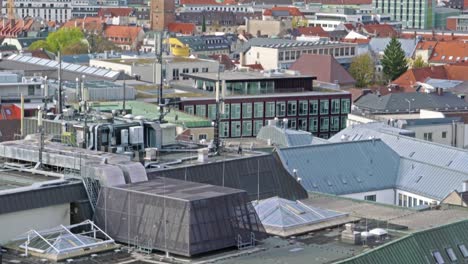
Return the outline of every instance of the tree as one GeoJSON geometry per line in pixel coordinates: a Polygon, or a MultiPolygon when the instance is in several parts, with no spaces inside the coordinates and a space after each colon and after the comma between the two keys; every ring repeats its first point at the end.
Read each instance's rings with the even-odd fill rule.
{"type": "Polygon", "coordinates": [[[78,42],[68,45],[61,50],[62,54],[63,55],[64,55],[85,54],[89,52],[89,48],[87,44],[83,42],[78,42]]]}
{"type": "Polygon", "coordinates": [[[411,62],[411,67],[414,68],[420,68],[427,67],[430,65],[424,61],[422,57],[423,56],[418,56],[413,60],[411,62]]]}
{"type": "Polygon", "coordinates": [[[349,71],[352,76],[356,81],[356,86],[361,88],[366,87],[371,84],[374,78],[375,69],[374,64],[372,58],[369,54],[363,54],[353,58],[352,62],[350,66],[349,71]]]}
{"type": "Polygon", "coordinates": [[[79,45],[76,43],[83,43],[84,35],[82,31],[78,28],[62,28],[57,31],[49,34],[45,41],[43,40],[37,41],[31,44],[29,49],[32,50],[42,48],[57,54],[59,50],[66,49],[71,45],[79,45]]]}
{"type": "Polygon", "coordinates": [[[114,43],[110,41],[103,36],[103,34],[91,34],[87,36],[87,39],[90,47],[89,48],[91,53],[102,53],[106,51],[112,51],[110,50],[119,51],[120,49],[120,47],[119,47],[114,43]]]}
{"type": "Polygon", "coordinates": [[[206,31],[206,20],[205,15],[203,15],[202,20],[202,26],[201,30],[204,34],[206,31]]]}
{"type": "Polygon", "coordinates": [[[384,73],[389,79],[394,80],[402,74],[407,71],[408,68],[405,53],[401,46],[401,44],[394,36],[390,42],[387,46],[384,51],[384,55],[381,61],[383,68],[384,73]]]}

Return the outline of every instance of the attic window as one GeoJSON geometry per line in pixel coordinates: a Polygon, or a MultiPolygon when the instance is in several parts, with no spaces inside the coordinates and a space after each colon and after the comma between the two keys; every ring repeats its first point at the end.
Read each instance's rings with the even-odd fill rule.
{"type": "Polygon", "coordinates": [[[448,162],[446,166],[448,167],[449,166],[452,164],[453,160],[452,160],[448,162]]]}
{"type": "Polygon", "coordinates": [[[453,56],[449,56],[449,60],[452,60],[453,58],[453,56]]]}
{"type": "Polygon", "coordinates": [[[441,59],[444,60],[445,58],[445,56],[442,56],[441,59]]]}
{"type": "Polygon", "coordinates": [[[439,251],[436,251],[432,252],[432,254],[437,264],[444,264],[445,262],[440,252],[439,251]]]}
{"type": "Polygon", "coordinates": [[[416,152],[411,152],[409,155],[409,157],[413,157],[413,156],[415,153],[416,152]]]}

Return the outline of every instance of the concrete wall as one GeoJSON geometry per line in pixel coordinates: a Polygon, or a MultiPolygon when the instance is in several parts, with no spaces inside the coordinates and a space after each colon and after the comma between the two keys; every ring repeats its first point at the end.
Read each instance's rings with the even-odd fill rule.
{"type": "Polygon", "coordinates": [[[263,20],[259,20],[251,19],[247,21],[246,26],[246,31],[251,34],[255,36],[257,36],[257,34],[271,36],[279,36],[283,34],[287,29],[291,29],[292,27],[292,22],[290,21],[263,20]]]}
{"type": "Polygon", "coordinates": [[[467,207],[467,204],[464,202],[462,200],[459,194],[455,191],[450,194],[443,200],[440,202],[444,204],[449,204],[461,206],[467,207]]]}
{"type": "Polygon", "coordinates": [[[32,229],[39,230],[49,229],[61,225],[70,225],[70,204],[64,204],[42,208],[11,213],[0,215],[0,244],[3,244],[10,240],[22,235],[32,229]]]}
{"type": "Polygon", "coordinates": [[[274,69],[278,69],[279,62],[278,57],[278,51],[277,49],[262,47],[258,47],[254,46],[256,47],[251,47],[246,53],[244,59],[245,57],[245,63],[246,65],[255,64],[261,64],[264,69],[267,70],[274,69]]]}
{"type": "Polygon", "coordinates": [[[427,133],[432,133],[432,142],[446,145],[459,147],[461,148],[465,147],[465,125],[462,123],[456,123],[455,128],[454,128],[453,124],[444,124],[421,126],[406,126],[405,129],[411,130],[415,132],[415,137],[419,139],[425,139],[424,134],[427,133]],[[442,133],[445,132],[446,136],[444,139],[442,133]]]}
{"type": "Polygon", "coordinates": [[[372,195],[376,195],[376,202],[380,203],[389,204],[395,204],[395,190],[393,189],[386,189],[384,190],[380,190],[368,192],[356,193],[344,195],[340,195],[343,197],[352,198],[362,200],[364,200],[365,196],[372,195]]]}

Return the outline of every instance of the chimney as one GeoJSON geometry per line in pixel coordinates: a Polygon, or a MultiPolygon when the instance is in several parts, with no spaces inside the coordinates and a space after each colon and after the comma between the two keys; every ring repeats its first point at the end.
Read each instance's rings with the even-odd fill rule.
{"type": "Polygon", "coordinates": [[[462,190],[463,192],[467,192],[468,190],[468,181],[463,181],[462,190]]]}
{"type": "Polygon", "coordinates": [[[437,88],[436,87],[437,95],[442,96],[443,94],[443,88],[439,88],[441,87],[437,88]]]}

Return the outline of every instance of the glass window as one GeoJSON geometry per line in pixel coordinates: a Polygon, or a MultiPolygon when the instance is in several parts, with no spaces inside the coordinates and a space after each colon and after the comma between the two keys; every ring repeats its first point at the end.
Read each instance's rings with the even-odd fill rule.
{"type": "Polygon", "coordinates": [[[332,106],[331,113],[334,114],[339,114],[340,112],[340,99],[333,99],[331,100],[332,106]]]}
{"type": "Polygon", "coordinates": [[[310,100],[309,103],[310,108],[309,106],[310,115],[317,115],[318,113],[318,100],[310,100]]]}
{"type": "Polygon", "coordinates": [[[297,101],[288,101],[288,108],[287,115],[290,116],[296,116],[297,114],[297,101]]]}
{"type": "Polygon", "coordinates": [[[320,120],[320,132],[324,132],[329,131],[329,118],[327,117],[321,117],[320,120]]]}
{"type": "Polygon", "coordinates": [[[318,118],[316,117],[311,117],[313,118],[309,118],[309,131],[312,132],[317,132],[318,130],[318,118]]]}
{"type": "Polygon", "coordinates": [[[299,115],[304,116],[302,115],[307,115],[308,113],[308,101],[304,100],[300,101],[299,102],[299,115]]]}
{"type": "Polygon", "coordinates": [[[440,252],[439,251],[436,251],[432,252],[432,254],[437,264],[444,264],[445,262],[440,252]]]}
{"type": "Polygon", "coordinates": [[[220,133],[220,137],[229,137],[229,122],[220,122],[220,128],[219,126],[220,131],[219,131],[220,133]]]}
{"type": "Polygon", "coordinates": [[[279,53],[279,61],[282,61],[284,58],[284,54],[281,50],[279,53]]]}
{"type": "Polygon", "coordinates": [[[189,113],[187,114],[192,114],[193,116],[194,112],[194,106],[192,105],[188,106],[184,106],[184,112],[189,113]]]}
{"type": "Polygon", "coordinates": [[[276,113],[278,117],[286,116],[285,115],[285,102],[277,102],[276,105],[276,113]]]}
{"type": "MultiPolygon", "coordinates": [[[[185,74],[188,74],[189,73],[189,69],[188,68],[184,68],[182,72],[185,74]]],[[[189,80],[187,79],[189,78],[184,76],[183,79],[185,80],[189,80]]]]}
{"type": "Polygon", "coordinates": [[[341,116],[341,129],[345,129],[347,126],[347,116],[341,116]]]}
{"type": "Polygon", "coordinates": [[[241,122],[239,121],[234,121],[232,122],[231,123],[231,137],[240,137],[241,135],[241,122]]]}
{"type": "Polygon", "coordinates": [[[215,104],[212,104],[208,105],[208,119],[213,120],[217,119],[216,118],[216,106],[215,104]]]}
{"type": "Polygon", "coordinates": [[[205,117],[206,115],[206,105],[196,105],[196,115],[198,116],[205,117]]]}
{"type": "Polygon", "coordinates": [[[402,196],[402,195],[400,192],[398,195],[398,205],[401,206],[403,205],[402,196]]]}
{"type": "Polygon", "coordinates": [[[225,103],[224,106],[224,113],[221,113],[221,119],[229,119],[230,113],[230,107],[229,103],[225,103]]]}
{"type": "Polygon", "coordinates": [[[288,128],[292,129],[296,129],[297,123],[296,119],[288,119],[288,128]]]}
{"type": "Polygon", "coordinates": [[[375,202],[376,200],[376,195],[366,195],[364,198],[364,200],[368,201],[372,201],[375,202]]]}
{"type": "Polygon", "coordinates": [[[333,131],[339,131],[340,123],[340,117],[336,116],[332,116],[334,117],[331,117],[330,122],[330,130],[333,131]]]}
{"type": "Polygon", "coordinates": [[[442,138],[446,138],[447,136],[447,132],[443,131],[445,132],[442,132],[442,138]]]}
{"type": "Polygon", "coordinates": [[[403,206],[406,207],[407,207],[407,196],[405,195],[403,195],[403,206]]]}
{"type": "Polygon", "coordinates": [[[350,99],[342,99],[341,102],[341,112],[344,114],[350,113],[350,99]]]}
{"type": "Polygon", "coordinates": [[[265,117],[275,117],[275,102],[266,102],[265,105],[265,117]]]}
{"type": "Polygon", "coordinates": [[[431,141],[432,141],[432,133],[428,132],[429,133],[424,133],[424,140],[431,141]]]}
{"type": "Polygon", "coordinates": [[[242,106],[242,118],[248,119],[252,118],[252,103],[243,103],[242,106]]]}
{"type": "Polygon", "coordinates": [[[248,137],[252,136],[252,121],[243,121],[242,124],[242,136],[246,136],[248,137]]]}
{"type": "Polygon", "coordinates": [[[264,109],[263,108],[263,102],[255,102],[254,105],[254,118],[262,118],[263,116],[264,109]]]}
{"type": "Polygon", "coordinates": [[[254,129],[253,133],[254,132],[253,136],[256,136],[262,127],[263,125],[263,120],[255,120],[254,123],[254,129]]]}
{"type": "Polygon", "coordinates": [[[231,104],[231,119],[240,119],[241,105],[239,104],[231,104]]]}
{"type": "Polygon", "coordinates": [[[298,129],[300,130],[307,131],[307,119],[305,118],[299,118],[298,121],[298,129]]]}
{"type": "Polygon", "coordinates": [[[180,69],[177,68],[173,69],[173,80],[179,80],[179,70],[180,69]]]}
{"type": "Polygon", "coordinates": [[[290,60],[290,51],[285,51],[285,60],[290,60]]]}
{"type": "Polygon", "coordinates": [[[408,207],[413,207],[413,205],[412,201],[413,201],[412,197],[409,197],[408,195],[408,207]]]}
{"type": "Polygon", "coordinates": [[[320,100],[320,113],[321,115],[325,115],[329,113],[329,100],[320,100]]]}

